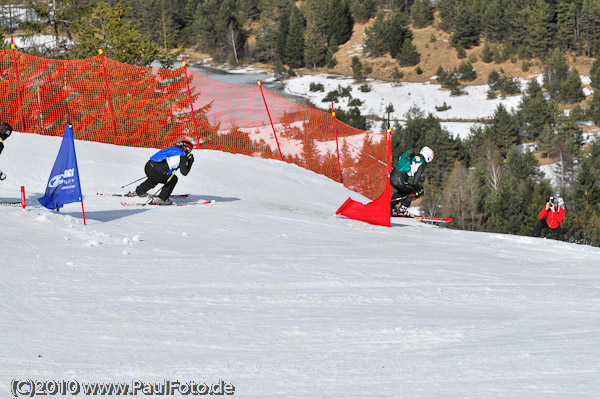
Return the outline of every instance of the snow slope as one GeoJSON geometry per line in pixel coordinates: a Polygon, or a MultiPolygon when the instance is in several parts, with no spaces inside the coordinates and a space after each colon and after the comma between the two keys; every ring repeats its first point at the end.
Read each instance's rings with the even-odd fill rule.
{"type": "Polygon", "coordinates": [[[83,226],[80,204],[69,204],[59,214],[40,207],[35,199],[42,196],[61,138],[14,133],[0,158],[0,169],[9,175],[0,185],[0,198],[18,200],[20,185],[26,186],[28,209],[0,207],[3,237],[0,264],[0,398],[10,398],[14,379],[91,382],[160,383],[166,379],[212,384],[222,380],[235,386],[235,398],[594,398],[600,390],[600,249],[535,238],[448,230],[411,220],[394,220],[390,229],[332,216],[348,196],[364,200],[333,181],[290,164],[212,151],[195,151],[196,159],[191,175],[181,178],[175,193],[191,193],[193,199],[216,199],[214,206],[124,208],[117,198],[96,197],[95,192],[126,192],[118,187],[143,176],[143,163],[155,151],[76,141],[87,221],[83,226]]]}

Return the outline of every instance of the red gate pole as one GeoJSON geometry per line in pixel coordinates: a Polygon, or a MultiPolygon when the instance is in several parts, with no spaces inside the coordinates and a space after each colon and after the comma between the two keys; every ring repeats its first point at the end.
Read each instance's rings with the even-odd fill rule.
{"type": "Polygon", "coordinates": [[[260,80],[256,82],[258,83],[258,85],[260,88],[261,93],[269,118],[273,131],[274,135],[277,145],[280,155],[280,157],[282,161],[284,160],[280,147],[276,133],[273,124],[269,110],[266,101],[260,80]]]}
{"type": "Polygon", "coordinates": [[[334,124],[334,128],[336,140],[337,161],[338,161],[339,182],[342,183],[341,170],[340,154],[339,149],[338,133],[337,129],[335,113],[334,108],[334,104],[332,101],[332,115],[334,124]]]}
{"type": "Polygon", "coordinates": [[[190,103],[190,104],[192,115],[195,130],[196,140],[196,144],[198,147],[199,141],[199,136],[195,116],[191,94],[188,78],[187,70],[184,57],[182,57],[182,63],[185,74],[187,90],[190,103]]]}
{"type": "Polygon", "coordinates": [[[11,36],[11,46],[13,57],[15,74],[17,86],[17,91],[19,108],[21,121],[21,132],[25,132],[24,118],[23,113],[23,109],[22,105],[20,88],[18,71],[16,59],[15,48],[13,36],[11,36]]]}
{"type": "MultiPolygon", "coordinates": [[[[103,73],[109,106],[110,114],[111,116],[112,126],[114,137],[114,144],[117,145],[117,140],[115,122],[113,109],[111,99],[108,83],[107,78],[103,56],[103,52],[101,48],[99,48],[99,55],[102,65],[103,73]]],[[[85,221],[84,219],[84,223],[85,225],[85,221]]]]}
{"type": "Polygon", "coordinates": [[[85,213],[83,201],[81,201],[82,213],[84,225],[86,225],[86,222],[85,213]]]}
{"type": "Polygon", "coordinates": [[[27,208],[26,207],[25,186],[21,186],[21,204],[23,209],[27,208]]]}

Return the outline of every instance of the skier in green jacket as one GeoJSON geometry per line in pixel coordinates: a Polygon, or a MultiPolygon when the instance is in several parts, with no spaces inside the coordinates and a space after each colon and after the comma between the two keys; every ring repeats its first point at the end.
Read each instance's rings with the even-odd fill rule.
{"type": "Polygon", "coordinates": [[[390,174],[390,184],[396,189],[396,193],[392,195],[391,204],[391,216],[414,217],[407,211],[414,197],[422,194],[422,187],[418,184],[421,182],[426,166],[434,159],[434,152],[428,147],[423,147],[418,154],[412,156],[412,150],[410,149],[401,155],[397,164],[390,174]],[[416,194],[415,196],[407,197],[401,200],[398,199],[411,194],[416,194]]]}

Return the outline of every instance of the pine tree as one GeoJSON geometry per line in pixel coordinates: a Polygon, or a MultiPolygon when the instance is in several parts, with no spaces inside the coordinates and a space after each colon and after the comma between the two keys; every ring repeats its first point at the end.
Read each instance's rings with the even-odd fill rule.
{"type": "Polygon", "coordinates": [[[505,25],[503,8],[500,0],[492,0],[488,7],[483,14],[482,29],[482,33],[486,40],[486,44],[491,43],[500,44],[505,39],[507,28],[505,25]]]}
{"type": "Polygon", "coordinates": [[[489,221],[489,226],[492,231],[511,234],[530,235],[536,215],[531,211],[534,193],[538,174],[536,167],[538,163],[532,154],[528,153],[521,154],[514,146],[507,156],[507,166],[504,177],[499,188],[488,196],[485,202],[485,210],[490,214],[489,221]]]}
{"type": "Polygon", "coordinates": [[[197,37],[197,46],[202,51],[212,54],[220,45],[216,28],[217,15],[219,10],[218,3],[215,1],[209,1],[198,6],[193,23],[193,30],[197,37]]]}
{"type": "Polygon", "coordinates": [[[484,45],[481,56],[482,61],[486,63],[491,63],[494,59],[494,55],[492,50],[489,44],[486,42],[484,45]]]}
{"type": "Polygon", "coordinates": [[[75,29],[78,38],[72,48],[71,56],[77,59],[88,58],[98,55],[98,48],[103,48],[105,56],[114,60],[129,64],[141,66],[147,66],[156,59],[158,52],[158,46],[151,42],[147,36],[142,36],[139,30],[139,24],[134,24],[125,17],[128,7],[122,7],[119,0],[113,7],[104,2],[99,2],[95,7],[89,17],[85,17],[75,29]]]}
{"type": "Polygon", "coordinates": [[[595,54],[597,48],[600,44],[600,26],[598,22],[600,19],[600,3],[596,0],[584,0],[581,11],[581,38],[583,42],[583,47],[587,56],[590,57],[595,54]]]}
{"type": "Polygon", "coordinates": [[[286,57],[286,46],[287,40],[290,24],[290,15],[294,6],[289,2],[285,2],[280,11],[278,27],[277,39],[276,52],[279,58],[279,60],[285,63],[286,57]]]}
{"type": "Polygon", "coordinates": [[[552,4],[550,4],[545,0],[537,0],[529,24],[530,30],[528,39],[528,45],[532,50],[534,55],[543,56],[553,47],[555,38],[555,23],[554,25],[555,12],[552,4]]]}
{"type": "Polygon", "coordinates": [[[393,12],[385,22],[383,34],[385,42],[391,56],[396,59],[400,59],[400,54],[402,51],[406,41],[412,39],[412,33],[408,28],[408,20],[406,15],[399,12],[393,12]]]}
{"type": "Polygon", "coordinates": [[[553,53],[549,60],[546,62],[543,73],[544,83],[543,87],[549,92],[551,97],[557,101],[561,101],[561,94],[563,83],[566,80],[569,70],[568,62],[563,52],[557,48],[553,53]]]}
{"type": "Polygon", "coordinates": [[[508,153],[511,148],[519,142],[518,131],[517,125],[515,119],[506,109],[503,104],[499,104],[494,113],[491,124],[487,128],[486,136],[491,138],[504,157],[508,153]]]}
{"type": "Polygon", "coordinates": [[[411,18],[413,22],[413,26],[418,29],[426,27],[432,24],[434,19],[433,8],[429,4],[428,0],[415,0],[410,10],[411,18]]]}
{"type": "Polygon", "coordinates": [[[565,217],[564,228],[567,231],[571,241],[584,244],[600,246],[600,211],[597,205],[597,200],[600,196],[600,178],[599,174],[600,166],[600,143],[594,142],[589,149],[589,153],[580,157],[578,161],[578,168],[577,177],[570,198],[569,218],[565,217]]]}
{"type": "Polygon", "coordinates": [[[576,4],[569,0],[559,0],[556,7],[557,40],[557,42],[562,50],[572,50],[576,48],[578,16],[577,8],[576,4]]]}
{"type": "Polygon", "coordinates": [[[581,80],[577,69],[572,69],[568,74],[561,88],[562,100],[568,103],[576,103],[582,101],[585,97],[582,86],[581,80]]]}
{"type": "Polygon", "coordinates": [[[358,56],[353,56],[352,59],[352,63],[351,67],[353,74],[353,78],[355,82],[360,82],[364,80],[363,70],[363,66],[358,56]]]}
{"type": "Polygon", "coordinates": [[[594,90],[594,94],[595,94],[600,91],[600,59],[597,57],[594,61],[590,70],[590,78],[591,82],[590,84],[594,90]]]}
{"type": "Polygon", "coordinates": [[[534,79],[529,82],[526,92],[522,98],[517,115],[517,119],[519,124],[520,129],[525,136],[530,139],[537,138],[546,124],[554,127],[555,121],[555,106],[553,102],[547,102],[537,80],[534,79]]]}
{"type": "Polygon", "coordinates": [[[577,176],[576,184],[573,191],[574,197],[577,198],[577,203],[581,206],[585,203],[596,204],[598,199],[600,196],[600,143],[597,141],[592,144],[588,153],[581,156],[578,163],[580,166],[577,176]]]}
{"type": "Polygon", "coordinates": [[[278,29],[276,24],[272,20],[264,18],[260,21],[258,26],[254,31],[256,39],[256,44],[253,55],[256,60],[260,62],[275,62],[277,55],[277,39],[278,29]]]}
{"type": "Polygon", "coordinates": [[[292,10],[290,14],[290,22],[289,31],[286,40],[284,62],[291,67],[296,68],[304,67],[304,23],[303,16],[300,11],[296,6],[292,6],[292,10]]]}
{"type": "Polygon", "coordinates": [[[405,39],[402,48],[396,56],[401,66],[414,66],[419,64],[420,60],[420,55],[415,46],[410,39],[405,39]]]}
{"type": "Polygon", "coordinates": [[[308,67],[314,69],[325,64],[327,50],[326,42],[320,33],[317,26],[312,22],[307,28],[304,52],[304,58],[308,67]]]}
{"type": "Polygon", "coordinates": [[[552,151],[553,151],[555,143],[555,135],[552,129],[549,125],[545,125],[543,128],[541,133],[538,138],[538,150],[544,155],[549,158],[552,151]]]}
{"type": "Polygon", "coordinates": [[[371,26],[365,29],[365,37],[363,41],[363,53],[376,57],[384,55],[389,49],[385,39],[384,33],[386,24],[383,13],[379,12],[377,15],[371,26]]]}
{"type": "Polygon", "coordinates": [[[476,24],[476,18],[471,9],[465,2],[460,7],[458,14],[456,18],[455,27],[454,31],[450,38],[451,44],[456,47],[460,46],[465,49],[469,49],[475,46],[479,45],[480,36],[476,24]]]}
{"type": "Polygon", "coordinates": [[[519,9],[517,3],[509,2],[504,14],[509,28],[507,32],[508,34],[507,41],[520,51],[521,55],[525,58],[530,55],[531,50],[526,48],[528,44],[528,40],[530,28],[530,23],[532,11],[530,7],[526,7],[519,9]]]}
{"type": "Polygon", "coordinates": [[[459,12],[458,7],[458,2],[454,0],[440,0],[436,2],[435,7],[439,13],[441,21],[440,21],[439,25],[441,29],[450,34],[454,29],[456,25],[456,19],[459,12]]]}
{"type": "Polygon", "coordinates": [[[463,61],[459,66],[458,71],[459,77],[460,75],[460,80],[465,81],[472,81],[476,79],[477,75],[475,70],[473,67],[472,63],[468,61],[463,61]]]}
{"type": "Polygon", "coordinates": [[[374,0],[353,0],[350,6],[352,14],[357,22],[361,23],[365,23],[369,21],[376,13],[376,5],[374,0]]]}
{"type": "Polygon", "coordinates": [[[328,42],[330,42],[333,38],[337,44],[340,45],[346,43],[352,35],[354,23],[350,9],[346,0],[330,0],[327,15],[327,24],[328,42]]]}

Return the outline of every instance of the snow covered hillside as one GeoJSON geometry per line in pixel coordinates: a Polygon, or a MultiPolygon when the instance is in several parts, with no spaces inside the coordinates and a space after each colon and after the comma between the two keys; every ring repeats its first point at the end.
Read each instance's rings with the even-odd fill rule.
{"type": "Polygon", "coordinates": [[[131,385],[172,382],[214,385],[222,381],[238,398],[596,398],[600,388],[600,249],[535,238],[457,231],[412,220],[393,220],[391,229],[332,216],[350,194],[355,200],[366,200],[331,180],[290,164],[212,151],[195,151],[196,162],[189,176],[181,177],[174,193],[190,193],[192,199],[216,199],[214,206],[125,208],[116,197],[97,197],[96,192],[126,192],[118,187],[143,176],[143,164],[154,151],[75,141],[88,225],[83,225],[80,204],[69,204],[59,214],[38,206],[62,139],[14,133],[0,157],[0,168],[9,178],[0,183],[0,199],[18,200],[20,186],[26,186],[28,209],[0,207],[3,238],[0,265],[0,399],[13,397],[12,388],[28,388],[13,380],[66,381],[73,383],[113,382],[131,385]]]}

